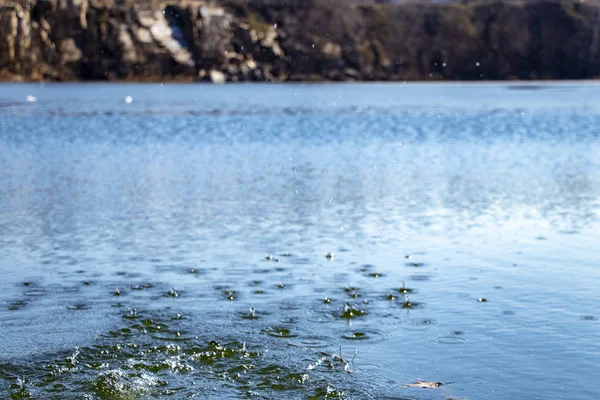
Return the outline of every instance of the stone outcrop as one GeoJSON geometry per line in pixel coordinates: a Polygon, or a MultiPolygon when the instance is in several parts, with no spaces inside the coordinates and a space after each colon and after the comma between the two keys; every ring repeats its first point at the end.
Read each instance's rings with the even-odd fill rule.
{"type": "Polygon", "coordinates": [[[600,5],[596,1],[570,0],[555,1],[537,0],[508,1],[492,0],[434,3],[412,2],[395,3],[370,1],[320,0],[288,1],[250,0],[0,0],[0,79],[39,80],[205,80],[217,82],[235,81],[376,80],[580,79],[600,77],[600,5]]]}

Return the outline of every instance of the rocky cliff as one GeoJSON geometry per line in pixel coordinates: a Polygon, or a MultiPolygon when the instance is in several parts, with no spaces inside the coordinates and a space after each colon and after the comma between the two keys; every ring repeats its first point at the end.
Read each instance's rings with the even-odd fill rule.
{"type": "Polygon", "coordinates": [[[421,2],[389,3],[353,2],[341,0],[272,1],[264,0],[145,0],[0,0],[0,79],[49,80],[171,80],[252,81],[348,80],[573,79],[600,77],[600,7],[597,2],[571,1],[510,1],[490,0],[425,4],[421,2]]]}

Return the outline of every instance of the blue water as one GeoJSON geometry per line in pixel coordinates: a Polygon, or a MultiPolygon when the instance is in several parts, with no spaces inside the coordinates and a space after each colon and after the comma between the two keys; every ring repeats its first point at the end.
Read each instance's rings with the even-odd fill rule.
{"type": "Polygon", "coordinates": [[[184,398],[311,397],[422,399],[599,399],[600,328],[600,84],[546,83],[539,85],[471,84],[240,85],[2,84],[0,92],[0,394],[21,398],[184,398]],[[230,344],[236,355],[208,361],[196,349],[216,341],[230,344]],[[445,383],[437,389],[424,389],[405,386],[420,379],[445,383]],[[346,303],[366,314],[344,319],[346,303]],[[82,361],[64,363],[75,352],[82,361]],[[134,322],[147,317],[147,330],[134,322]],[[158,351],[171,343],[181,348],[158,351]],[[412,289],[409,299],[400,289],[412,289]]]}

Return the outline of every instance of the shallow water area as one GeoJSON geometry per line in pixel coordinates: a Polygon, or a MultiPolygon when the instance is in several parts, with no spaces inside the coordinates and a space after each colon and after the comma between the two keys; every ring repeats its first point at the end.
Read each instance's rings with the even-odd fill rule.
{"type": "Polygon", "coordinates": [[[247,398],[508,399],[591,399],[600,397],[595,378],[600,360],[599,331],[600,141],[600,84],[547,83],[534,85],[470,84],[244,85],[0,84],[0,272],[0,397],[19,399],[247,398]],[[443,383],[430,389],[407,386],[420,380],[443,383]]]}

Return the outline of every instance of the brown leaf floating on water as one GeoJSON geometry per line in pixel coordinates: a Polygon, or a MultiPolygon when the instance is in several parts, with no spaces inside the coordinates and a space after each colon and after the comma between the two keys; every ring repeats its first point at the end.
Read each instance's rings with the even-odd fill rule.
{"type": "Polygon", "coordinates": [[[439,382],[435,382],[423,381],[419,380],[414,383],[409,384],[405,385],[410,387],[425,388],[436,388],[443,385],[443,383],[439,382]]]}

